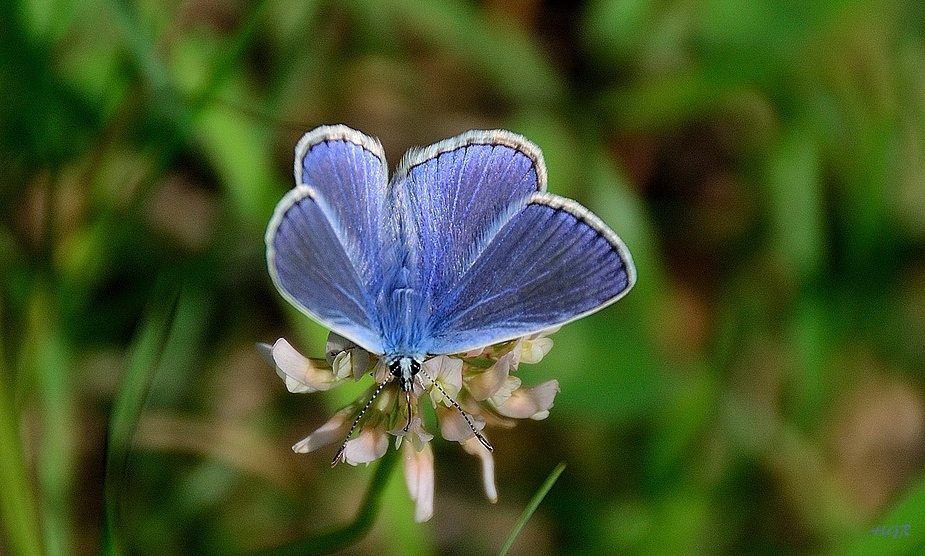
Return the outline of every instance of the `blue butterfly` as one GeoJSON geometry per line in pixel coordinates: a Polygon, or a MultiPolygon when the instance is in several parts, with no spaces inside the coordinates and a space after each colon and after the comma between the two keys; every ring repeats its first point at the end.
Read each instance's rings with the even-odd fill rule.
{"type": "Polygon", "coordinates": [[[405,154],[389,181],[384,151],[378,140],[343,125],[321,126],[305,134],[295,147],[295,185],[278,204],[266,232],[268,269],[276,287],[285,298],[311,318],[383,360],[407,396],[425,358],[435,355],[460,353],[525,336],[581,318],[624,297],[637,279],[630,253],[617,234],[578,202],[546,192],[546,168],[539,148],[521,135],[502,130],[469,132],[405,154]]]}

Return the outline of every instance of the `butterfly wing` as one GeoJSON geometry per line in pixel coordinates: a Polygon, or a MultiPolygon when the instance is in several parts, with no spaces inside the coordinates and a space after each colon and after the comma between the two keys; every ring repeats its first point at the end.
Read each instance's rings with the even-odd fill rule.
{"type": "Polygon", "coordinates": [[[405,343],[423,352],[437,354],[465,351],[522,336],[574,320],[613,302],[626,293],[636,278],[628,250],[616,234],[586,209],[575,202],[545,192],[546,173],[540,150],[525,138],[507,131],[474,131],[410,153],[403,159],[389,189],[390,206],[396,207],[392,242],[404,264],[388,266],[404,269],[397,279],[386,277],[386,291],[412,292],[413,303],[394,303],[381,307],[389,324],[384,328],[412,335],[405,343]]]}
{"type": "Polygon", "coordinates": [[[268,270],[276,287],[287,300],[316,321],[374,353],[382,353],[382,344],[375,298],[382,281],[381,239],[382,201],[386,189],[387,175],[384,152],[378,141],[344,126],[323,126],[305,134],[296,146],[295,169],[296,187],[288,192],[277,206],[266,233],[268,270]]]}
{"type": "Polygon", "coordinates": [[[405,220],[391,229],[400,230],[404,249],[413,250],[413,259],[418,262],[417,271],[418,286],[438,297],[453,287],[458,276],[472,264],[488,240],[514,209],[518,208],[545,183],[545,168],[540,162],[540,151],[525,139],[510,132],[497,131],[473,131],[438,143],[424,149],[410,151],[400,163],[390,188],[391,206],[400,207],[394,215],[405,220]]]}
{"type": "Polygon", "coordinates": [[[386,336],[386,350],[421,355],[428,354],[434,308],[458,287],[459,279],[475,262],[491,238],[514,210],[522,206],[545,182],[545,168],[541,163],[539,150],[520,136],[501,130],[495,131],[474,131],[407,153],[399,165],[390,185],[387,205],[392,208],[391,217],[384,229],[386,270],[383,304],[380,308],[386,319],[383,329],[386,336]]]}
{"type": "Polygon", "coordinates": [[[533,195],[522,209],[512,216],[492,239],[469,270],[461,276],[454,292],[435,308],[432,349],[435,354],[461,352],[531,334],[575,320],[603,308],[624,296],[635,282],[635,269],[629,252],[619,237],[598,218],[575,201],[547,193],[538,193],[533,195]]]}

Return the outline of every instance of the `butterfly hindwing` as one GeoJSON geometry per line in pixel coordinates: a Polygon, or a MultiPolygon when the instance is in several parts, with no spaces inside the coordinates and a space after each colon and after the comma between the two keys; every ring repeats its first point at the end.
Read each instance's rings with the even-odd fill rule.
{"type": "Polygon", "coordinates": [[[635,270],[628,251],[618,236],[589,211],[574,201],[547,193],[538,193],[501,228],[468,271],[460,277],[456,290],[435,308],[432,349],[436,353],[460,352],[512,339],[564,324],[593,312],[621,298],[635,282],[635,270]]]}

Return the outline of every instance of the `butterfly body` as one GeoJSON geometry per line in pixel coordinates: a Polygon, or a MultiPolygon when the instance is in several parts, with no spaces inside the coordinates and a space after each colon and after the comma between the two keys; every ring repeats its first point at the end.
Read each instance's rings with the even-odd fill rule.
{"type": "Polygon", "coordinates": [[[546,192],[546,171],[539,149],[523,137],[506,131],[473,131],[405,154],[390,181],[383,150],[377,140],[344,126],[323,126],[305,134],[296,147],[295,186],[278,204],[266,234],[268,264],[271,276],[281,294],[310,317],[382,358],[407,393],[427,356],[464,352],[535,333],[580,318],[623,297],[636,280],[631,256],[619,237],[598,218],[576,202],[546,192]]]}

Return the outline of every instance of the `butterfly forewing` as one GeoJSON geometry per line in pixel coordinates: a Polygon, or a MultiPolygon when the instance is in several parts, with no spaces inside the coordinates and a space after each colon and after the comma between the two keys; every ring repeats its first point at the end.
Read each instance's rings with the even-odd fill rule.
{"type": "Polygon", "coordinates": [[[295,184],[303,184],[312,188],[326,218],[337,233],[341,245],[371,291],[378,290],[382,267],[380,234],[384,211],[383,202],[387,181],[387,167],[384,153],[379,141],[342,125],[320,127],[304,135],[296,146],[295,184]]]}
{"type": "Polygon", "coordinates": [[[382,344],[379,319],[374,299],[381,287],[382,265],[379,233],[382,214],[381,200],[385,189],[386,175],[384,156],[378,142],[345,126],[321,127],[305,135],[297,146],[295,170],[297,185],[278,204],[266,235],[268,266],[275,285],[290,302],[317,321],[372,352],[382,353],[382,344]]]}
{"type": "Polygon", "coordinates": [[[454,288],[459,277],[474,262],[490,239],[513,213],[524,205],[541,186],[538,176],[545,176],[545,168],[537,168],[538,150],[526,150],[520,137],[504,131],[479,131],[466,134],[411,153],[403,159],[394,177],[390,205],[405,222],[403,241],[395,246],[401,249],[414,249],[418,286],[437,299],[454,288]]]}

